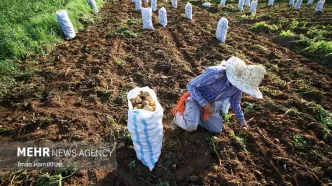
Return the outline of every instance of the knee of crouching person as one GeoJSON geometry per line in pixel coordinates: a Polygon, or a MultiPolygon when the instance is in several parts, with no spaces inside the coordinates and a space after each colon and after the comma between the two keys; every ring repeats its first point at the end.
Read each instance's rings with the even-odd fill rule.
{"type": "Polygon", "coordinates": [[[197,127],[190,127],[186,128],[186,131],[191,132],[197,129],[197,127]]]}

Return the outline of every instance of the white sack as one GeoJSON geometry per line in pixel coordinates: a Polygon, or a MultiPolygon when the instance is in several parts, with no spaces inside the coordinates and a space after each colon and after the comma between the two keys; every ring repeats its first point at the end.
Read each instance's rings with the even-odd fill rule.
{"type": "Polygon", "coordinates": [[[157,0],[151,0],[151,5],[152,11],[156,11],[157,9],[157,0]]]}
{"type": "Polygon", "coordinates": [[[250,7],[250,0],[245,0],[245,6],[250,7]]]}
{"type": "Polygon", "coordinates": [[[56,12],[56,17],[58,24],[59,25],[61,29],[64,33],[66,37],[67,38],[71,39],[75,37],[76,36],[74,28],[72,23],[69,18],[68,14],[66,10],[60,10],[56,12]]]}
{"type": "Polygon", "coordinates": [[[99,12],[98,8],[97,7],[95,0],[88,0],[88,2],[90,6],[94,11],[95,13],[99,12]]]}
{"type": "Polygon", "coordinates": [[[147,87],[140,88],[136,87],[128,93],[127,97],[128,103],[128,121],[127,123],[128,127],[128,131],[130,132],[137,158],[152,171],[155,165],[158,160],[161,153],[163,136],[163,127],[162,123],[163,113],[163,109],[157,99],[155,92],[151,88],[147,87]],[[156,111],[152,112],[141,109],[134,110],[130,99],[135,97],[139,94],[141,90],[149,92],[156,104],[156,111]]]}
{"type": "Polygon", "coordinates": [[[298,8],[299,10],[302,4],[303,0],[297,0],[297,1],[294,8],[298,10],[298,8]]]}
{"type": "Polygon", "coordinates": [[[325,2],[325,0],[320,0],[319,2],[318,0],[315,10],[315,12],[322,12],[323,11],[323,7],[325,2]]]}
{"type": "Polygon", "coordinates": [[[185,11],[186,17],[187,19],[192,20],[192,5],[189,3],[187,3],[185,7],[185,11]]]}
{"type": "Polygon", "coordinates": [[[258,3],[259,2],[255,0],[251,2],[250,9],[250,13],[251,13],[255,14],[256,12],[257,7],[258,3]]]}
{"type": "Polygon", "coordinates": [[[208,2],[206,2],[201,5],[204,7],[211,7],[211,4],[208,2]]]}
{"type": "Polygon", "coordinates": [[[159,12],[159,23],[164,27],[168,26],[167,25],[167,13],[165,8],[163,6],[160,10],[159,8],[158,14],[159,12]]]}
{"type": "Polygon", "coordinates": [[[268,6],[273,6],[274,0],[269,0],[268,2],[268,6]]]}
{"type": "Polygon", "coordinates": [[[143,29],[154,29],[152,21],[152,9],[150,8],[142,8],[141,11],[142,11],[142,15],[143,29]]]}
{"type": "Polygon", "coordinates": [[[226,0],[221,0],[220,2],[220,6],[225,6],[226,0]]]}
{"type": "Polygon", "coordinates": [[[294,5],[294,1],[296,0],[289,0],[289,6],[293,6],[294,5]]]}
{"type": "Polygon", "coordinates": [[[142,5],[142,1],[140,0],[135,0],[135,7],[136,11],[141,11],[142,5]]]}
{"type": "Polygon", "coordinates": [[[308,0],[307,5],[312,5],[314,0],[308,0]]]}
{"type": "Polygon", "coordinates": [[[216,38],[222,42],[225,43],[226,39],[226,36],[228,28],[228,20],[225,18],[221,18],[218,23],[217,28],[216,34],[216,38]]]}
{"type": "Polygon", "coordinates": [[[243,10],[244,2],[244,0],[239,0],[238,6],[238,10],[241,11],[243,10]]]}
{"type": "Polygon", "coordinates": [[[173,8],[177,8],[177,0],[172,0],[172,6],[173,8]]]}

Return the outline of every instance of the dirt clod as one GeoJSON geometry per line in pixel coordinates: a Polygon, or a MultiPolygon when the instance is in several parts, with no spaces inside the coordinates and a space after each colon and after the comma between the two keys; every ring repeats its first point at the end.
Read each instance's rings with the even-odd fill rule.
{"type": "Polygon", "coordinates": [[[227,181],[227,186],[238,186],[238,182],[234,180],[230,181],[227,181]]]}
{"type": "Polygon", "coordinates": [[[124,146],[125,148],[125,143],[124,142],[120,142],[117,146],[116,149],[119,150],[123,148],[124,146]]]}
{"type": "Polygon", "coordinates": [[[194,175],[195,176],[190,176],[190,178],[189,178],[191,182],[195,182],[199,180],[199,177],[194,175]]]}

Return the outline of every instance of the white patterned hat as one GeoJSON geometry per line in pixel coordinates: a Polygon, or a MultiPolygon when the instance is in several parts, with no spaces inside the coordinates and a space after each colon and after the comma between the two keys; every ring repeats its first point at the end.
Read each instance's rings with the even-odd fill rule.
{"type": "Polygon", "coordinates": [[[266,73],[266,71],[264,67],[259,65],[246,65],[244,61],[239,58],[233,56],[227,60],[226,65],[226,74],[228,79],[232,85],[255,98],[260,99],[262,99],[262,94],[259,89],[259,85],[264,77],[266,73]]]}

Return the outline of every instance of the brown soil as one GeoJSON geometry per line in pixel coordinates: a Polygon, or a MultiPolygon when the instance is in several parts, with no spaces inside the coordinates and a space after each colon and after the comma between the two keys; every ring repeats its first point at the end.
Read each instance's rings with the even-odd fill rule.
{"type": "MultiPolygon", "coordinates": [[[[229,16],[229,29],[226,44],[219,43],[215,38],[215,29],[220,17],[216,6],[206,9],[201,8],[198,3],[193,5],[194,21],[186,20],[184,14],[185,2],[178,2],[178,9],[172,9],[170,3],[159,2],[158,7],[165,6],[168,16],[168,26],[164,29],[156,23],[154,31],[141,31],[141,24],[127,24],[128,19],[141,19],[141,14],[134,10],[134,5],[128,1],[108,1],[100,12],[100,19],[78,34],[75,39],[59,45],[51,55],[40,59],[37,67],[43,70],[26,82],[28,88],[18,89],[16,93],[1,101],[0,112],[0,141],[24,141],[28,140],[41,141],[48,140],[56,142],[63,141],[93,141],[108,140],[114,136],[120,141],[125,141],[127,112],[126,93],[135,86],[148,86],[154,88],[164,109],[164,119],[165,133],[162,154],[152,173],[137,160],[134,149],[127,141],[124,148],[117,150],[117,170],[113,172],[90,170],[83,174],[77,174],[63,181],[65,185],[148,185],[168,182],[171,185],[306,185],[332,184],[332,134],[326,134],[323,126],[317,119],[318,112],[314,104],[320,104],[325,110],[332,111],[331,97],[332,73],[314,61],[292,51],[275,42],[273,35],[252,33],[249,29],[251,23],[242,22],[235,16],[229,16]],[[211,135],[202,130],[189,133],[180,129],[174,132],[166,128],[172,118],[171,109],[185,89],[187,83],[209,66],[217,64],[235,54],[250,64],[257,63],[264,65],[269,70],[262,84],[265,100],[255,100],[244,94],[242,108],[249,108],[245,114],[247,120],[254,118],[249,122],[250,131],[244,134],[234,129],[237,124],[234,116],[229,120],[215,145],[221,160],[220,167],[210,140],[211,135]],[[313,94],[301,94],[299,84],[309,80],[314,90],[313,94]],[[115,32],[119,29],[127,27],[138,33],[138,37],[128,37],[115,32]],[[295,144],[293,138],[296,134],[304,137],[307,143],[303,145],[295,144]],[[244,146],[235,138],[234,134],[245,139],[244,146]],[[138,163],[135,168],[127,165],[134,160],[138,163]],[[265,47],[268,51],[258,50],[257,45],[265,47]],[[251,110],[248,103],[256,104],[251,110]],[[109,124],[112,117],[116,124],[109,124]]],[[[294,10],[278,12],[281,16],[274,19],[302,17],[311,13],[311,9],[306,9],[298,13],[294,10]]],[[[327,14],[308,17],[313,22],[324,23],[332,23],[327,14]]],[[[13,177],[2,177],[1,184],[8,185],[13,177]]],[[[332,11],[331,6],[325,6],[325,12],[332,11]]],[[[157,23],[157,13],[153,13],[153,20],[157,23]]]]}

